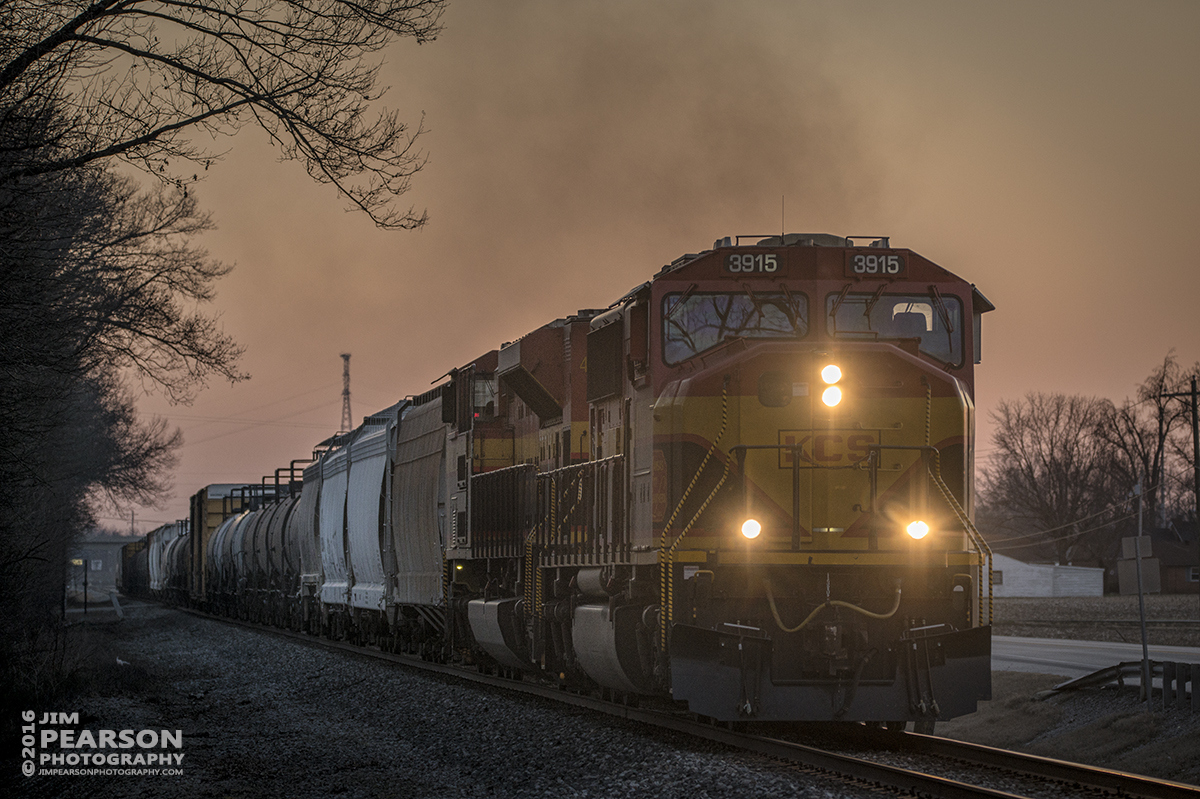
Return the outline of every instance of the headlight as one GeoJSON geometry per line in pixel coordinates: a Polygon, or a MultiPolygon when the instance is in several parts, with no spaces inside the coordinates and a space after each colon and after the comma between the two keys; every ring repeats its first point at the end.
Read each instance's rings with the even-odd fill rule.
{"type": "Polygon", "coordinates": [[[823,391],[822,400],[827,407],[833,407],[839,404],[842,398],[842,392],[837,386],[830,386],[823,391]]]}
{"type": "Polygon", "coordinates": [[[758,537],[761,532],[761,524],[756,520],[752,518],[744,521],[741,527],[741,532],[744,537],[748,539],[753,539],[758,537]]]}
{"type": "Polygon", "coordinates": [[[930,531],[928,524],[921,520],[917,520],[910,523],[907,527],[907,533],[915,540],[919,540],[925,537],[930,531]]]}
{"type": "Polygon", "coordinates": [[[821,369],[821,376],[823,381],[827,384],[834,384],[840,381],[842,377],[842,370],[836,365],[830,364],[821,369]]]}

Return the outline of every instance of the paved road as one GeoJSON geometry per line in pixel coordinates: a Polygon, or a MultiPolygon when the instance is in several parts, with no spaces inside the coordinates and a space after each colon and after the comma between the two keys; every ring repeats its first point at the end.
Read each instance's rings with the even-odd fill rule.
{"type": "MultiPolygon", "coordinates": [[[[1053,639],[1008,637],[994,636],[992,640],[992,667],[994,671],[1025,671],[1079,677],[1122,662],[1142,660],[1141,644],[1095,642],[1053,639]]],[[[1200,648],[1150,645],[1149,652],[1151,660],[1200,663],[1200,648]]]]}

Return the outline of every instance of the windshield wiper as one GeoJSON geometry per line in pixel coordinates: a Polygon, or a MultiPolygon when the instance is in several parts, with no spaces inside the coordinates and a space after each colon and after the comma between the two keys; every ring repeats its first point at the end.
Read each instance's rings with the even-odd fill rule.
{"type": "Polygon", "coordinates": [[[953,324],[941,296],[939,291],[935,285],[929,285],[929,294],[948,332],[953,332],[953,324]]]}
{"type": "Polygon", "coordinates": [[[780,287],[785,295],[788,307],[788,316],[794,331],[799,332],[798,329],[800,322],[800,308],[799,304],[786,285],[781,283],[780,287]]]}
{"type": "Polygon", "coordinates": [[[952,321],[938,289],[935,285],[929,285],[929,294],[938,312],[947,332],[947,340],[948,352],[953,352],[953,335],[954,330],[952,321]]]}
{"type": "Polygon", "coordinates": [[[677,311],[681,309],[683,305],[697,287],[698,284],[692,283],[682,294],[679,298],[671,307],[667,313],[665,319],[670,321],[677,311]]]}
{"type": "Polygon", "coordinates": [[[753,292],[748,283],[743,282],[741,285],[743,289],[753,304],[757,313],[761,317],[763,313],[762,304],[758,297],[753,292]]]}
{"type": "Polygon", "coordinates": [[[853,283],[847,283],[842,289],[838,296],[835,300],[830,311],[830,317],[834,328],[833,333],[837,334],[837,314],[839,309],[852,287],[853,283]]]}
{"type": "Polygon", "coordinates": [[[887,283],[882,283],[871,298],[865,303],[864,314],[867,320],[867,326],[868,330],[872,330],[871,323],[871,313],[875,304],[876,304],[883,294],[888,285],[887,283]]]}

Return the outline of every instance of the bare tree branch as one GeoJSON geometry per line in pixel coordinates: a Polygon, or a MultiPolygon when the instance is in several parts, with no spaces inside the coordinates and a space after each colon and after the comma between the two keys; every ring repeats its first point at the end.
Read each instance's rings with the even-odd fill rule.
{"type": "Polygon", "coordinates": [[[171,0],[102,0],[92,3],[14,0],[0,7],[0,67],[0,142],[18,139],[5,134],[5,124],[35,119],[55,123],[41,159],[9,159],[0,171],[0,185],[119,157],[161,180],[181,188],[219,155],[196,143],[199,133],[219,140],[250,124],[260,127],[279,145],[282,160],[300,160],[313,180],[334,185],[351,204],[385,228],[415,228],[425,223],[425,213],[394,208],[394,201],[410,189],[412,177],[427,161],[416,145],[422,126],[412,130],[392,111],[371,112],[382,92],[377,86],[380,52],[398,37],[428,42],[438,34],[444,0],[311,0],[209,0],[200,3],[171,0]]]}

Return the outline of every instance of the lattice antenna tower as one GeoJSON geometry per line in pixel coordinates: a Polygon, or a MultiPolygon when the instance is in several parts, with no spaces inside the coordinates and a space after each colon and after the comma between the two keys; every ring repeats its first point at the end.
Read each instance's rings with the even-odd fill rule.
{"type": "Polygon", "coordinates": [[[342,353],[340,357],[343,359],[343,389],[342,396],[343,400],[342,413],[340,432],[348,432],[353,428],[352,420],[350,390],[350,353],[342,353]]]}

